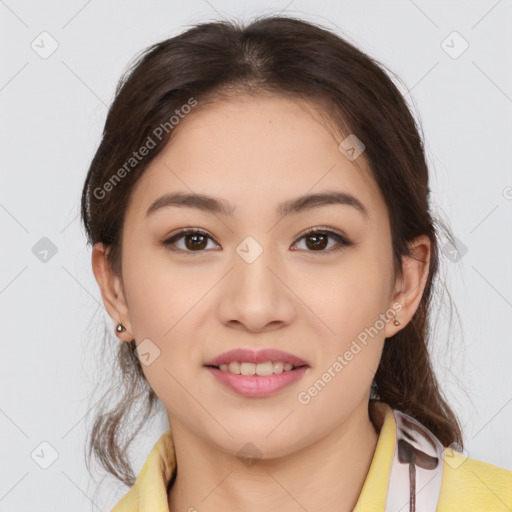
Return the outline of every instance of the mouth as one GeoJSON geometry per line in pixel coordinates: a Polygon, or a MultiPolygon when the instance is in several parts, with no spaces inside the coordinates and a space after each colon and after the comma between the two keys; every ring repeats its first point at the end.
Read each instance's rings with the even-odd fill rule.
{"type": "Polygon", "coordinates": [[[228,364],[224,363],[219,365],[205,365],[205,367],[213,368],[225,372],[237,375],[250,376],[268,376],[274,374],[278,374],[295,371],[300,368],[310,367],[306,364],[296,365],[287,362],[285,363],[281,361],[268,361],[261,363],[254,363],[242,361],[233,361],[228,364]]]}
{"type": "Polygon", "coordinates": [[[255,373],[247,374],[233,373],[228,370],[222,370],[218,367],[213,365],[206,365],[205,369],[212,374],[216,382],[220,383],[223,387],[239,396],[243,396],[249,398],[258,398],[271,396],[300,380],[308,369],[310,365],[305,365],[293,367],[289,370],[283,370],[278,373],[273,373],[265,375],[259,375],[255,373]]]}
{"type": "Polygon", "coordinates": [[[222,354],[213,359],[206,362],[204,366],[220,384],[239,395],[247,397],[262,397],[269,396],[293,384],[303,377],[310,365],[304,360],[297,356],[276,349],[266,349],[256,352],[244,349],[236,349],[222,354]]]}
{"type": "Polygon", "coordinates": [[[283,371],[290,371],[295,368],[303,366],[309,366],[308,362],[301,358],[292,354],[276,349],[263,349],[256,352],[248,349],[236,349],[223,353],[212,359],[205,362],[203,366],[215,367],[223,371],[230,371],[235,374],[240,370],[240,374],[247,375],[262,372],[281,373],[281,366],[283,371]]]}

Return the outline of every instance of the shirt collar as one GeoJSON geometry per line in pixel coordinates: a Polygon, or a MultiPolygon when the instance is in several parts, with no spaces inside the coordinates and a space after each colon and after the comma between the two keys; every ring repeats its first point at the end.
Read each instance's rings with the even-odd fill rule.
{"type": "MultiPolygon", "coordinates": [[[[376,512],[384,510],[386,503],[388,485],[392,460],[396,441],[396,424],[391,407],[386,403],[370,399],[369,406],[370,417],[379,435],[372,461],[355,508],[353,512],[376,512]]],[[[176,470],[176,464],[175,451],[171,431],[167,430],[157,441],[146,460],[133,486],[123,498],[124,503],[138,503],[138,512],[170,512],[168,506],[167,485],[176,470]]],[[[128,509],[115,507],[112,512],[123,511],[128,509]]]]}

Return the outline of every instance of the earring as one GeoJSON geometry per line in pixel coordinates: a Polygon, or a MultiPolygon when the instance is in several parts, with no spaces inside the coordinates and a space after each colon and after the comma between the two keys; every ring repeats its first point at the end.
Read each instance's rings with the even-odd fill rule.
{"type": "Polygon", "coordinates": [[[116,328],[117,333],[121,333],[126,331],[126,328],[120,323],[119,322],[116,328]]]}
{"type": "Polygon", "coordinates": [[[401,324],[399,320],[396,319],[396,314],[394,314],[394,320],[393,324],[396,326],[399,326],[401,324]]]}

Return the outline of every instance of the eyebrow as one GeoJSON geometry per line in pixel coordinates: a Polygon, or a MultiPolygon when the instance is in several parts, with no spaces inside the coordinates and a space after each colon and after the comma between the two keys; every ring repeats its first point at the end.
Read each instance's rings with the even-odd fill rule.
{"type": "MultiPolygon", "coordinates": [[[[280,203],[277,208],[277,214],[281,217],[287,216],[291,214],[295,214],[319,207],[332,204],[345,205],[353,207],[366,217],[369,218],[368,211],[362,202],[350,193],[339,191],[327,191],[325,192],[306,195],[291,199],[280,203]]],[[[146,213],[146,217],[163,208],[172,207],[183,207],[194,208],[204,212],[228,216],[232,216],[236,208],[224,200],[210,196],[194,193],[173,192],[175,193],[168,193],[156,199],[149,207],[146,213]]]]}

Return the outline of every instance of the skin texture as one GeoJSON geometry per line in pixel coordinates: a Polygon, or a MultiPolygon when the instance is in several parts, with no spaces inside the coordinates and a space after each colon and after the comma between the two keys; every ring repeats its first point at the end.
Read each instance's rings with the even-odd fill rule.
{"type": "Polygon", "coordinates": [[[134,189],[123,225],[122,276],[114,275],[107,266],[103,244],[95,244],[92,257],[93,268],[108,314],[128,329],[117,336],[124,341],[150,339],[161,352],[151,365],[142,367],[149,383],[166,408],[176,448],[178,475],[169,495],[170,510],[231,511],[318,511],[349,511],[355,506],[371,463],[378,435],[368,416],[369,392],[385,340],[407,324],[418,307],[428,270],[430,243],[428,237],[419,237],[413,244],[416,258],[404,258],[404,275],[394,280],[388,210],[377,187],[366,171],[359,169],[337,148],[342,139],[336,139],[322,122],[315,107],[299,100],[271,96],[263,98],[243,97],[212,104],[182,119],[165,150],[153,160],[134,189]],[[267,398],[247,398],[224,387],[202,366],[208,359],[235,348],[277,348],[303,358],[310,366],[299,381],[267,398]],[[308,404],[299,403],[297,394],[308,389],[350,346],[355,338],[398,302],[402,309],[397,314],[400,327],[390,320],[308,404]],[[147,207],[164,193],[176,191],[202,193],[224,199],[236,207],[232,217],[179,207],[162,208],[145,219],[147,207]],[[349,205],[326,205],[278,219],[275,206],[282,201],[327,190],[349,191],[367,207],[368,218],[349,205]],[[200,253],[182,237],[174,245],[189,253],[179,253],[161,244],[180,228],[191,226],[206,231],[209,237],[200,253]],[[339,243],[329,237],[327,247],[317,250],[303,232],[317,227],[339,232],[354,243],[336,252],[327,252],[339,243]],[[256,239],[264,252],[249,264],[235,250],[248,235],[256,239]],[[250,441],[262,454],[256,464],[248,467],[235,454],[250,441]]]}

